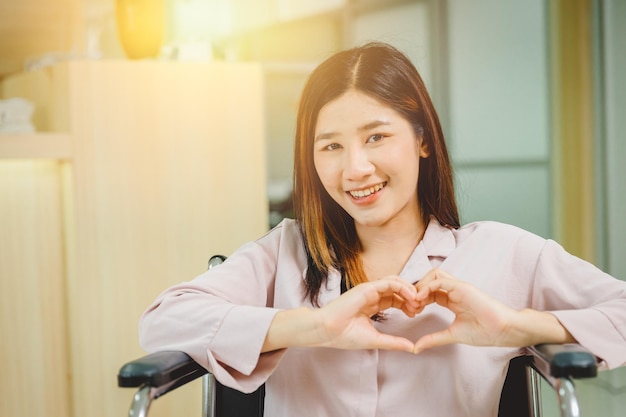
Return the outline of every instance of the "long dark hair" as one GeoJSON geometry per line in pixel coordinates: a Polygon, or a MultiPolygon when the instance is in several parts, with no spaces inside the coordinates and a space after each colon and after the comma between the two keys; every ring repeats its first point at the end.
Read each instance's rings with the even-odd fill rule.
{"type": "Polygon", "coordinates": [[[315,305],[321,286],[332,267],[341,271],[344,277],[348,288],[366,280],[360,257],[361,245],[356,232],[353,219],[329,196],[321,183],[314,166],[313,157],[313,141],[318,114],[322,107],[350,89],[356,89],[395,109],[411,124],[417,137],[422,137],[429,152],[428,158],[421,158],[418,185],[418,198],[425,225],[433,215],[441,224],[456,228],[460,226],[459,217],[454,194],[452,169],[439,119],[422,79],[414,66],[405,55],[390,45],[381,43],[369,43],[362,46],[336,53],[317,67],[310,76],[303,90],[297,117],[294,166],[294,215],[300,227],[308,259],[308,266],[306,274],[306,295],[315,305]]]}

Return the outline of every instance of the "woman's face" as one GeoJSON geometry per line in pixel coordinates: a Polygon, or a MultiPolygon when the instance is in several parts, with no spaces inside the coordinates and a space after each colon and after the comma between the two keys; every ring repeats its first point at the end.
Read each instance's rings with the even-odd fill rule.
{"type": "Polygon", "coordinates": [[[356,226],[378,227],[404,219],[413,222],[420,216],[417,194],[417,183],[419,172],[419,158],[428,156],[428,151],[421,138],[417,137],[409,122],[392,108],[359,91],[350,90],[322,107],[318,115],[313,146],[315,167],[322,184],[331,197],[354,219],[356,226]]]}

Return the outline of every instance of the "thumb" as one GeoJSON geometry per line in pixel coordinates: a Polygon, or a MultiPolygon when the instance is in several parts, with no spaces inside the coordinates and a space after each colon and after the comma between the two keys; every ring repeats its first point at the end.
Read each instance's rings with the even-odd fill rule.
{"type": "Polygon", "coordinates": [[[376,343],[375,348],[380,349],[392,350],[396,350],[403,351],[411,353],[414,351],[414,344],[410,340],[400,337],[388,335],[381,334],[376,343]]]}
{"type": "Polygon", "coordinates": [[[414,354],[418,354],[425,350],[435,347],[456,343],[456,340],[449,329],[446,329],[441,331],[429,334],[423,336],[415,343],[413,351],[414,354]]]}

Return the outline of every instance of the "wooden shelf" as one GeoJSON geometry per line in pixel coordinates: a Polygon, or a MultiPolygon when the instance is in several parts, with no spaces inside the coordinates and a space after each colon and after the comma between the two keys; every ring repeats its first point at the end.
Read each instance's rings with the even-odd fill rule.
{"type": "Polygon", "coordinates": [[[35,158],[52,159],[60,159],[65,160],[72,158],[70,133],[52,133],[12,134],[0,133],[0,159],[31,159],[35,158]]]}

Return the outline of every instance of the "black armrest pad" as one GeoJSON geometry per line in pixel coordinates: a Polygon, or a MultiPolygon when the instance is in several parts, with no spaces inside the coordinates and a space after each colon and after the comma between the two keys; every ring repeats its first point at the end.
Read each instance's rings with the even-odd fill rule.
{"type": "Polygon", "coordinates": [[[127,363],[121,367],[118,373],[118,386],[123,387],[137,387],[142,385],[146,385],[154,387],[160,387],[186,377],[186,381],[190,381],[207,373],[208,371],[191,359],[188,355],[183,352],[177,351],[164,351],[150,354],[133,361],[127,363]]]}
{"type": "Polygon", "coordinates": [[[534,357],[536,366],[540,372],[542,371],[553,377],[558,378],[566,377],[575,378],[589,378],[597,376],[597,368],[598,360],[592,353],[578,344],[571,343],[569,344],[543,344],[528,348],[534,357]]]}

